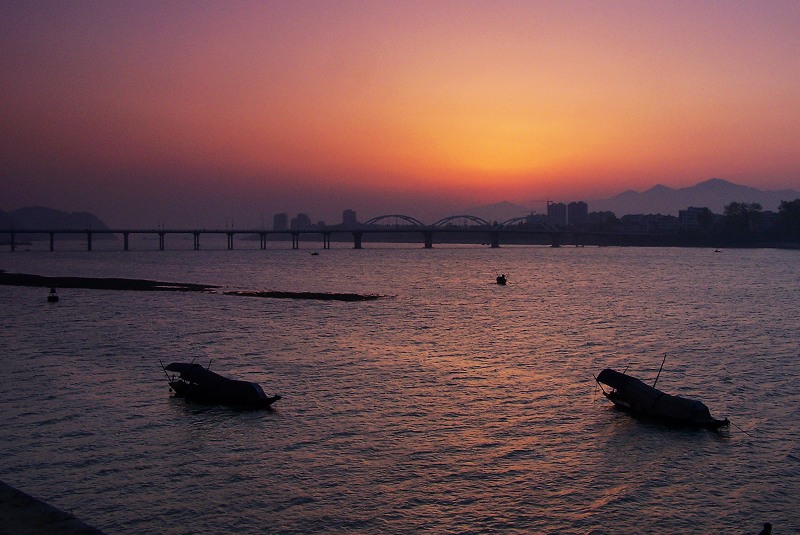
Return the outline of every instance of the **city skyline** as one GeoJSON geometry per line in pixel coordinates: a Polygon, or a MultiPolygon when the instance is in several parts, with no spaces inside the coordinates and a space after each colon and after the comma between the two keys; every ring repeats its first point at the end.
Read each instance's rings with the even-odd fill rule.
{"type": "Polygon", "coordinates": [[[310,212],[329,220],[346,204],[362,213],[412,212],[429,219],[467,207],[506,201],[528,206],[549,199],[603,199],[627,190],[643,191],[659,183],[676,189],[715,177],[762,189],[798,188],[800,109],[799,6],[791,0],[732,5],[724,2],[657,2],[533,3],[511,0],[490,4],[479,2],[289,2],[216,4],[211,2],[34,4],[10,1],[0,6],[0,46],[3,50],[0,143],[0,183],[3,211],[34,205],[94,213],[116,227],[142,222],[189,226],[243,218],[256,225],[263,212],[310,212]]]}

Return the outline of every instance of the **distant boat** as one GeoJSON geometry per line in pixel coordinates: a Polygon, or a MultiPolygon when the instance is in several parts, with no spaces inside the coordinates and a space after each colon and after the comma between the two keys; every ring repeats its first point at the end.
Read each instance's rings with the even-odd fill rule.
{"type": "Polygon", "coordinates": [[[716,429],[728,425],[730,421],[726,418],[722,420],[712,417],[707,406],[701,402],[677,396],[667,394],[653,387],[647,385],[637,378],[616,371],[612,369],[604,369],[596,378],[596,382],[601,386],[604,396],[608,399],[617,407],[633,414],[655,418],[666,422],[683,426],[716,429]],[[602,385],[610,386],[612,391],[606,392],[602,385]]]}
{"type": "Polygon", "coordinates": [[[47,297],[47,301],[52,303],[57,302],[59,301],[59,297],[56,292],[56,288],[51,288],[48,296],[47,297]]]}
{"type": "Polygon", "coordinates": [[[715,248],[714,253],[720,253],[721,251],[720,249],[716,249],[715,248]]]}
{"type": "Polygon", "coordinates": [[[176,397],[183,397],[187,399],[211,403],[217,403],[235,405],[257,408],[268,408],[275,402],[281,399],[280,395],[269,397],[265,394],[261,386],[257,383],[231,379],[222,376],[198,364],[192,363],[172,363],[163,368],[165,372],[178,372],[178,377],[167,375],[170,388],[174,392],[176,397]]]}
{"type": "Polygon", "coordinates": [[[507,279],[505,275],[503,274],[498,276],[497,275],[496,280],[497,284],[502,285],[506,285],[507,281],[507,279]]]}
{"type": "Polygon", "coordinates": [[[312,252],[311,255],[313,256],[317,256],[320,254],[317,252],[312,252]]]}

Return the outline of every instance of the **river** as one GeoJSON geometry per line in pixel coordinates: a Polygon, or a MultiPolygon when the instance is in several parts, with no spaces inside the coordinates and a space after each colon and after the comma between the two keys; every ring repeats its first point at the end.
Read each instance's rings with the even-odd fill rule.
{"type": "Polygon", "coordinates": [[[366,244],[361,251],[342,243],[327,249],[303,248],[175,250],[24,251],[0,253],[0,270],[56,276],[125,277],[220,285],[220,289],[374,293],[386,298],[361,302],[268,299],[207,293],[146,292],[61,289],[59,303],[46,303],[46,288],[0,287],[0,479],[71,513],[109,534],[260,533],[755,533],[769,520],[777,533],[800,533],[800,409],[799,252],[764,249],[619,248],[435,246],[366,244]],[[593,376],[608,366],[652,382],[666,353],[658,385],[663,391],[703,400],[715,417],[729,417],[734,425],[722,432],[679,429],[637,419],[613,409],[596,388],[593,376]],[[160,363],[195,360],[217,372],[261,383],[267,393],[284,397],[269,411],[249,411],[191,403],[170,397],[160,363]],[[508,275],[508,286],[494,284],[498,273],[508,275]]]}

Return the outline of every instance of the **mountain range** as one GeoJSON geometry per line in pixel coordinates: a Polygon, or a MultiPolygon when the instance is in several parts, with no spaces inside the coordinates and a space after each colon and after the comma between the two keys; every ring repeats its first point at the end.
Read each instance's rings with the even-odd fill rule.
{"type": "MultiPolygon", "coordinates": [[[[679,211],[691,207],[708,207],[713,213],[722,214],[725,206],[733,202],[759,203],[764,210],[777,211],[781,201],[790,201],[800,198],[800,191],[790,189],[782,190],[764,190],[736,184],[719,178],[713,178],[689,187],[674,189],[660,184],[642,192],[629,190],[609,198],[586,201],[590,212],[610,211],[619,217],[630,214],[657,214],[677,216],[679,211]]],[[[480,217],[489,221],[503,221],[530,213],[530,208],[509,202],[502,202],[494,204],[468,208],[466,213],[480,217]]]]}
{"type": "Polygon", "coordinates": [[[708,207],[713,213],[722,214],[725,206],[733,202],[759,203],[766,211],[777,211],[781,201],[790,201],[800,198],[800,192],[793,190],[763,190],[736,184],[716,177],[689,187],[674,189],[661,185],[657,185],[643,192],[626,191],[608,199],[591,201],[589,211],[612,211],[618,216],[635,213],[648,214],[678,215],[678,211],[691,207],[708,207]]]}

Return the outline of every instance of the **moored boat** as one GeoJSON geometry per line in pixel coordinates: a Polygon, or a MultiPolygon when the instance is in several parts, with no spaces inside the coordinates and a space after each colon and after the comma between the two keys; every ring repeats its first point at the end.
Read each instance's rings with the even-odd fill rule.
{"type": "Polygon", "coordinates": [[[728,418],[718,419],[711,416],[710,411],[706,405],[699,401],[668,394],[646,384],[634,377],[616,371],[612,369],[604,369],[595,379],[600,386],[605,397],[617,407],[621,409],[637,415],[652,417],[673,424],[690,427],[717,429],[729,424],[728,418]],[[603,384],[611,388],[608,392],[604,389],[603,384]]]}
{"type": "Polygon", "coordinates": [[[169,385],[175,396],[205,402],[245,406],[255,408],[268,408],[275,402],[281,399],[280,394],[270,397],[265,394],[261,386],[257,383],[226,378],[198,364],[175,362],[164,367],[165,372],[176,372],[178,376],[167,374],[169,385]]]}

